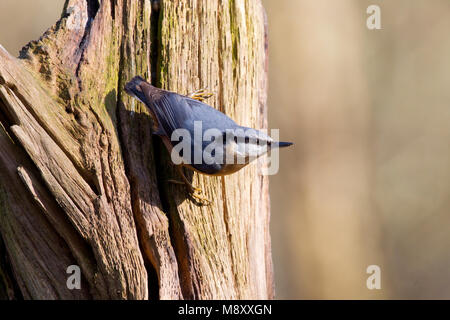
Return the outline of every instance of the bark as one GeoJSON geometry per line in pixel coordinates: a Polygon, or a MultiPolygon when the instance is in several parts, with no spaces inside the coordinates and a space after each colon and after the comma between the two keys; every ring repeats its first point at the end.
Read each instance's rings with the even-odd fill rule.
{"type": "Polygon", "coordinates": [[[212,201],[212,205],[203,208],[190,200],[183,187],[166,182],[178,177],[162,142],[151,134],[151,121],[144,106],[126,95],[122,86],[135,75],[140,75],[160,87],[183,94],[207,87],[216,94],[208,102],[245,126],[266,128],[267,56],[267,29],[264,11],[259,0],[195,0],[185,1],[67,0],[60,20],[39,39],[28,44],[15,59],[0,46],[0,238],[0,297],[34,299],[266,299],[274,296],[269,226],[268,178],[261,175],[261,163],[251,165],[236,174],[224,178],[208,177],[186,172],[212,201]],[[66,286],[68,265],[79,265],[82,275],[81,290],[69,290],[66,286]]]}

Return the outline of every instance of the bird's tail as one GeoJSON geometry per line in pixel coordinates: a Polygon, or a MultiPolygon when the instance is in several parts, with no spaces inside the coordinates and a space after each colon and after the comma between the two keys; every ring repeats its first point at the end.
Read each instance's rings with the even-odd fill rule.
{"type": "Polygon", "coordinates": [[[135,76],[132,80],[127,83],[126,84],[124,88],[125,92],[131,96],[139,100],[144,103],[145,103],[146,100],[145,95],[143,92],[143,84],[150,85],[143,78],[139,76],[135,76]]]}

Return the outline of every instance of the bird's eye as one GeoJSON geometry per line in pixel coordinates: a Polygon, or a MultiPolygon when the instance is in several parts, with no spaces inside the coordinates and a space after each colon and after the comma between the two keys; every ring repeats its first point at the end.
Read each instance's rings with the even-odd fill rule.
{"type": "Polygon", "coordinates": [[[260,140],[258,138],[256,141],[257,145],[260,145],[260,140]]]}
{"type": "Polygon", "coordinates": [[[237,143],[238,141],[238,140],[237,136],[234,136],[234,142],[237,143]]]}
{"type": "Polygon", "coordinates": [[[249,143],[249,137],[245,137],[245,143],[249,143]]]}
{"type": "Polygon", "coordinates": [[[271,145],[271,141],[268,141],[267,144],[270,148],[271,145]]]}

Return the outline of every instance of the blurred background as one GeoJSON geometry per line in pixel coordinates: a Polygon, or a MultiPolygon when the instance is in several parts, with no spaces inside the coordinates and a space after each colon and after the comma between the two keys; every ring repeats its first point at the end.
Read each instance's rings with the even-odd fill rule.
{"type": "MultiPolygon", "coordinates": [[[[282,139],[295,142],[295,146],[281,152],[280,172],[271,178],[271,227],[277,299],[450,299],[450,128],[450,2],[446,0],[399,0],[393,1],[339,0],[263,0],[268,15],[270,36],[269,128],[279,128],[282,139]],[[381,8],[381,30],[368,30],[366,8],[373,3],[381,8]],[[378,265],[381,270],[381,290],[369,290],[366,285],[368,265],[378,265]]],[[[0,0],[0,43],[14,55],[30,40],[36,39],[60,17],[64,0],[0,0]]]]}

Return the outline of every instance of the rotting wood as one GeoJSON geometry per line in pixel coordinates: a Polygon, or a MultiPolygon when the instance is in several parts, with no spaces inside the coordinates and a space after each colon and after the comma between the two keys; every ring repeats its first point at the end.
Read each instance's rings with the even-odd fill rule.
{"type": "Polygon", "coordinates": [[[266,299],[274,296],[269,227],[268,178],[261,175],[258,163],[251,165],[232,176],[217,178],[190,174],[195,184],[199,185],[213,201],[212,206],[200,207],[190,201],[182,187],[168,184],[167,180],[177,175],[167,153],[157,138],[151,135],[151,121],[144,106],[123,93],[123,86],[133,75],[141,75],[157,86],[184,94],[206,86],[216,94],[208,102],[244,126],[266,128],[267,58],[267,27],[263,8],[259,0],[212,1],[208,0],[183,1],[67,0],[61,19],[38,40],[30,42],[21,52],[19,60],[0,48],[0,230],[11,271],[3,279],[14,277],[16,297],[47,299],[209,299],[266,299]],[[82,290],[68,290],[66,268],[72,264],[80,265],[83,274],[82,290]]]}

